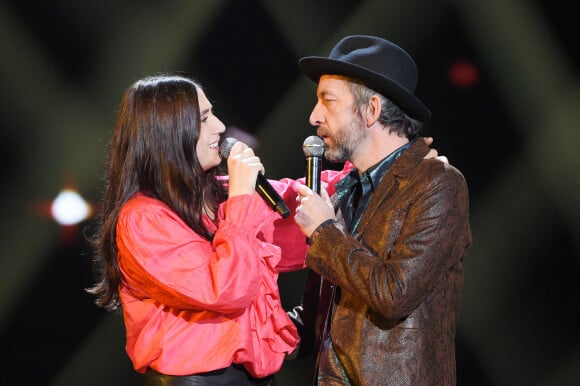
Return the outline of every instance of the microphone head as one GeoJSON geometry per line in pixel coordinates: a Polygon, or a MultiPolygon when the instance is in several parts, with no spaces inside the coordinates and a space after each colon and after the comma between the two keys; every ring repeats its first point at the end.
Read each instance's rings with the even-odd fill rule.
{"type": "Polygon", "coordinates": [[[232,137],[226,137],[220,145],[219,153],[222,158],[223,159],[227,159],[230,153],[233,146],[238,140],[232,137]]]}
{"type": "Polygon", "coordinates": [[[314,135],[306,138],[303,143],[302,147],[304,155],[307,157],[320,157],[324,155],[325,150],[325,146],[323,140],[319,137],[314,135]]]}

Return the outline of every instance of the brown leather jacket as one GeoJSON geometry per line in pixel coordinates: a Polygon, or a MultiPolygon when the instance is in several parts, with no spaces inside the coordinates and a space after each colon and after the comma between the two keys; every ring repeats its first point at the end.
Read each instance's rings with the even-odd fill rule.
{"type": "MultiPolygon", "coordinates": [[[[455,346],[454,342],[463,278],[462,262],[471,243],[468,207],[468,190],[463,176],[455,167],[436,160],[424,160],[429,148],[419,139],[396,160],[373,193],[355,235],[351,236],[342,223],[340,209],[337,214],[338,221],[318,228],[313,237],[306,261],[309,268],[324,278],[322,285],[317,274],[310,275],[303,297],[303,308],[296,314],[303,330],[302,356],[313,344],[317,363],[327,367],[322,371],[346,375],[353,385],[454,385],[456,381],[455,346]],[[318,356],[330,302],[329,294],[334,290],[330,282],[341,288],[339,299],[332,312],[331,340],[343,370],[334,371],[332,362],[318,356]]],[[[322,380],[323,385],[347,384],[340,377],[322,380]]]]}

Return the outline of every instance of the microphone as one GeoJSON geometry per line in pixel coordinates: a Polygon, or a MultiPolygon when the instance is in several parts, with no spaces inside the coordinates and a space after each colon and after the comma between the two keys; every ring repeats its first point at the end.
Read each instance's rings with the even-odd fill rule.
{"type": "MultiPolygon", "coordinates": [[[[290,212],[284,201],[277,191],[272,186],[262,173],[257,173],[256,190],[262,198],[272,209],[280,214],[283,218],[287,218],[289,216],[290,212]]],[[[231,137],[226,137],[220,146],[220,154],[223,159],[227,159],[233,146],[238,140],[231,137]]]]}
{"type": "Polygon", "coordinates": [[[316,193],[320,194],[321,186],[321,158],[324,154],[325,148],[323,140],[317,136],[310,136],[305,139],[302,148],[307,161],[306,170],[306,185],[316,193]]]}

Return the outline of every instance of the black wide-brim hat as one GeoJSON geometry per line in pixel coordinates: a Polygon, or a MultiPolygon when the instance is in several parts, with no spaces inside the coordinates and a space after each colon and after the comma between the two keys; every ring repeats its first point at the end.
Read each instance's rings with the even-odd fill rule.
{"type": "Polygon", "coordinates": [[[333,47],[328,57],[309,56],[299,59],[299,65],[304,74],[316,83],[323,74],[346,76],[360,81],[370,88],[391,100],[409,116],[423,122],[427,121],[431,115],[429,109],[414,95],[418,79],[417,67],[414,61],[406,51],[397,45],[387,40],[372,36],[356,35],[345,37],[333,47]]]}

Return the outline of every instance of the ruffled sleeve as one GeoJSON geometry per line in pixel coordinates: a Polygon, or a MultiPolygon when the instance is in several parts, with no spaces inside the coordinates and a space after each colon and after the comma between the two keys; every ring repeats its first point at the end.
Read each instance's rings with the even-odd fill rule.
{"type": "Polygon", "coordinates": [[[291,353],[296,347],[299,341],[299,337],[296,327],[282,307],[277,281],[278,276],[276,266],[280,258],[280,248],[271,244],[263,242],[256,252],[262,257],[260,267],[260,285],[258,291],[258,295],[249,307],[245,315],[243,324],[247,330],[245,335],[248,340],[234,356],[234,362],[241,364],[255,377],[264,377],[279,371],[287,354],[291,353]]]}
{"type": "MultiPolygon", "coordinates": [[[[246,340],[234,355],[234,362],[243,365],[254,377],[264,377],[279,371],[287,354],[293,351],[299,342],[299,337],[295,326],[283,308],[281,302],[277,280],[278,276],[278,267],[282,258],[282,248],[274,243],[273,230],[281,217],[268,206],[258,195],[246,196],[233,197],[220,207],[220,229],[225,228],[223,222],[233,221],[237,223],[250,216],[252,223],[256,228],[257,237],[253,242],[256,258],[259,262],[258,274],[259,278],[259,283],[256,296],[249,306],[246,313],[241,316],[240,324],[244,330],[242,335],[246,340]],[[253,208],[251,213],[246,212],[249,207],[253,208]],[[241,208],[239,200],[245,200],[241,208]]],[[[301,268],[304,263],[305,251],[292,254],[297,257],[301,253],[298,264],[301,268]]],[[[294,225],[287,228],[291,230],[298,227],[294,225]]],[[[215,243],[220,244],[219,239],[214,239],[215,243]]]]}
{"type": "Polygon", "coordinates": [[[119,216],[117,227],[117,243],[119,251],[119,264],[125,284],[135,297],[143,299],[153,299],[162,304],[181,309],[206,310],[227,313],[243,311],[256,296],[259,285],[259,272],[260,262],[255,253],[256,236],[266,219],[254,215],[256,201],[251,195],[236,197],[228,201],[230,215],[223,218],[216,232],[212,243],[194,232],[173,212],[164,203],[143,195],[138,195],[126,203],[119,216]]]}

